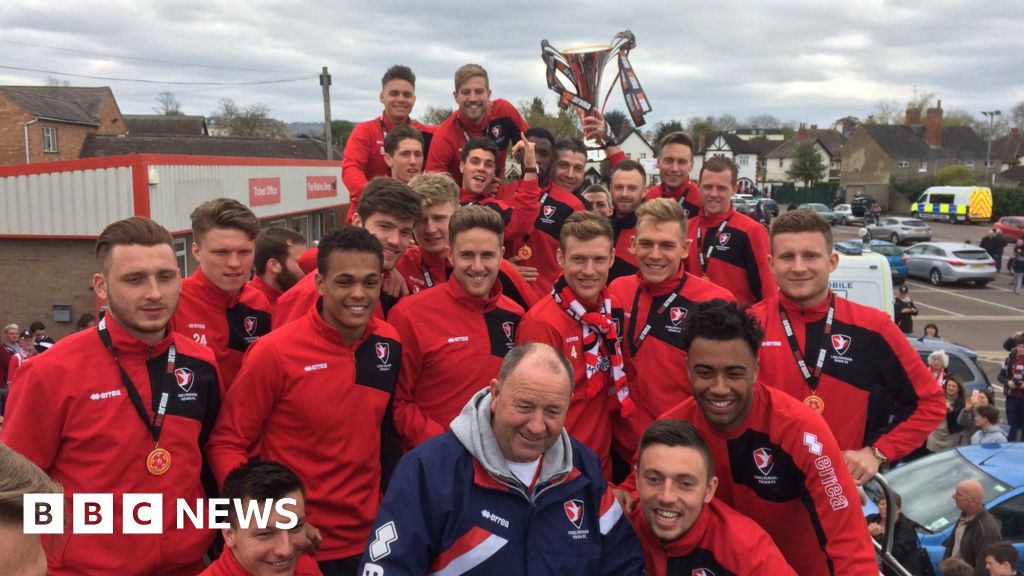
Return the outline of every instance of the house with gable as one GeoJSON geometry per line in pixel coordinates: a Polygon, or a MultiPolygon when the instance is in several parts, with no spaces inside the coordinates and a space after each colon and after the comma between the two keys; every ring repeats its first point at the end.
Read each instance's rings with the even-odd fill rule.
{"type": "Polygon", "coordinates": [[[833,129],[818,129],[817,125],[812,124],[809,129],[802,124],[795,136],[777,146],[765,156],[765,180],[770,183],[781,183],[793,181],[787,174],[796,156],[796,152],[800,145],[807,141],[812,142],[816,152],[828,169],[825,182],[839,182],[841,167],[841,151],[846,139],[841,132],[833,129]]]}
{"type": "Polygon", "coordinates": [[[752,186],[758,183],[758,176],[759,154],[761,150],[760,142],[779,143],[766,140],[746,140],[734,133],[719,132],[706,139],[705,134],[698,134],[696,143],[698,151],[694,153],[693,166],[690,177],[695,181],[699,179],[700,172],[705,160],[717,156],[721,156],[729,158],[735,162],[738,168],[737,183],[742,187],[752,186]]]}

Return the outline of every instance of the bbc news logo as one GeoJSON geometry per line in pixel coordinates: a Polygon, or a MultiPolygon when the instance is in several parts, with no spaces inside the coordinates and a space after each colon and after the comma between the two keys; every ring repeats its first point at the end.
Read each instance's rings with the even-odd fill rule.
{"type": "MultiPolygon", "coordinates": [[[[194,505],[180,498],[175,502],[176,529],[227,529],[232,526],[227,521],[232,510],[239,527],[245,529],[253,526],[265,530],[268,526],[288,531],[298,525],[297,503],[294,497],[260,501],[219,498],[197,500],[194,505]],[[271,523],[270,518],[274,512],[286,520],[271,523]]],[[[163,495],[158,493],[124,493],[121,498],[121,534],[161,534],[164,528],[163,515],[163,495]]],[[[77,493],[72,496],[71,527],[73,534],[114,534],[114,494],[77,493]]],[[[24,494],[23,526],[25,534],[61,534],[65,532],[65,496],[61,494],[41,494],[24,494]]]]}

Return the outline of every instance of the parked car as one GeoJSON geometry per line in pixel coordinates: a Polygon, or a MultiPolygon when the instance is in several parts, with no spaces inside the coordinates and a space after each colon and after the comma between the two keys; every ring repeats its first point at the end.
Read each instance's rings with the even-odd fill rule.
{"type": "Polygon", "coordinates": [[[850,202],[852,213],[856,216],[863,218],[865,215],[868,208],[877,201],[871,196],[864,195],[856,197],[850,202]]]}
{"type": "Polygon", "coordinates": [[[745,215],[752,216],[754,209],[754,204],[743,198],[739,198],[738,196],[734,196],[731,200],[733,208],[738,212],[745,215]]]}
{"type": "Polygon", "coordinates": [[[780,208],[778,203],[774,199],[766,198],[758,198],[756,202],[755,206],[759,204],[764,206],[771,214],[773,218],[778,216],[780,212],[780,208]]]}
{"type": "MultiPolygon", "coordinates": [[[[944,551],[944,542],[951,537],[960,514],[952,498],[957,484],[965,480],[978,480],[984,489],[985,507],[1000,523],[1002,538],[1013,543],[1024,559],[1024,465],[1024,443],[1003,443],[966,446],[940,451],[895,468],[883,475],[893,490],[902,495],[901,513],[916,526],[922,546],[927,553],[936,573],[944,551]]],[[[870,483],[865,487],[872,497],[878,494],[877,485],[870,483]]],[[[1018,566],[1018,573],[1024,572],[1024,560],[1018,566]]]]}
{"type": "Polygon", "coordinates": [[[878,224],[868,224],[867,229],[872,238],[884,239],[896,244],[908,241],[930,241],[932,237],[932,229],[923,220],[907,217],[882,217],[878,224]]]}
{"type": "Polygon", "coordinates": [[[754,203],[755,199],[754,195],[742,193],[738,193],[733,196],[736,198],[742,199],[748,203],[754,203]]]}
{"type": "MultiPolygon", "coordinates": [[[[896,284],[902,284],[906,279],[908,274],[906,258],[902,251],[895,245],[889,242],[881,240],[871,240],[871,250],[886,257],[890,265],[893,283],[896,284]]],[[[856,240],[850,240],[835,244],[835,249],[842,254],[852,255],[863,253],[863,245],[862,241],[856,240]]]]}
{"type": "Polygon", "coordinates": [[[908,340],[921,357],[923,363],[927,364],[928,356],[936,350],[944,350],[949,358],[949,364],[948,369],[950,373],[960,378],[969,394],[975,390],[982,390],[991,386],[990,381],[985,373],[978,365],[978,354],[972,349],[942,340],[937,338],[908,336],[908,340]]]}
{"type": "Polygon", "coordinates": [[[837,224],[842,225],[848,225],[856,223],[863,223],[864,219],[863,215],[859,216],[854,215],[850,204],[839,204],[834,207],[833,211],[836,215],[837,224]]]}
{"type": "Polygon", "coordinates": [[[999,219],[993,226],[995,229],[1000,230],[1005,238],[1010,242],[1014,242],[1019,238],[1024,237],[1024,216],[1007,216],[999,219]]]}
{"type": "Polygon", "coordinates": [[[984,286],[996,278],[995,262],[985,250],[971,244],[950,242],[930,242],[919,244],[907,249],[904,253],[907,258],[909,276],[929,280],[932,284],[939,285],[945,282],[971,281],[979,286],[984,286]]]}
{"type": "Polygon", "coordinates": [[[804,210],[808,210],[816,212],[826,219],[831,224],[836,224],[837,216],[828,206],[818,203],[805,203],[799,205],[797,209],[804,210]]]}

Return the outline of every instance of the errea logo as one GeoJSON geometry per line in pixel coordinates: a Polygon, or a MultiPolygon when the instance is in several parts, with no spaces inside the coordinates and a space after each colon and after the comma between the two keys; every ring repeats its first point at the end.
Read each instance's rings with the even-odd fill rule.
{"type": "Polygon", "coordinates": [[[98,400],[111,398],[115,397],[119,397],[123,394],[120,389],[116,389],[100,393],[94,393],[89,396],[90,400],[98,400]]]}
{"type": "Polygon", "coordinates": [[[324,370],[328,368],[328,363],[316,363],[318,364],[313,364],[305,366],[304,369],[305,372],[311,372],[315,371],[324,370]]]}

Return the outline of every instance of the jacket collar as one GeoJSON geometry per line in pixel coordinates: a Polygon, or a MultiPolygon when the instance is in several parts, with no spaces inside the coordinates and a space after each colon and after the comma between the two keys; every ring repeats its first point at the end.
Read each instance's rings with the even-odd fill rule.
{"type": "Polygon", "coordinates": [[[200,289],[204,297],[217,306],[222,306],[226,308],[232,307],[237,303],[242,292],[245,288],[245,284],[239,294],[240,295],[232,296],[213,284],[203,273],[201,267],[198,267],[191,277],[200,289]]]}
{"type": "Polygon", "coordinates": [[[679,269],[675,275],[659,283],[649,283],[644,280],[642,274],[638,271],[636,275],[642,287],[655,297],[670,294],[676,287],[685,273],[683,267],[683,263],[680,261],[679,269]]]}
{"type": "Polygon", "coordinates": [[[821,302],[812,306],[802,307],[793,302],[780,292],[778,294],[779,300],[781,304],[791,318],[798,318],[805,322],[813,322],[825,317],[827,313],[832,294],[831,288],[821,302]]]}
{"type": "Polygon", "coordinates": [[[502,288],[500,279],[496,279],[487,298],[470,295],[458,281],[453,274],[445,283],[446,289],[453,298],[462,305],[485,312],[495,309],[502,292],[502,288]]]}
{"type": "Polygon", "coordinates": [[[316,305],[310,309],[307,318],[316,333],[332,344],[345,348],[358,349],[376,330],[378,325],[376,315],[372,315],[368,323],[365,327],[362,335],[351,347],[344,341],[338,331],[324,321],[321,314],[323,297],[322,296],[317,299],[316,305]]]}
{"type": "Polygon", "coordinates": [[[702,227],[708,228],[720,225],[722,221],[727,220],[732,217],[736,213],[734,208],[730,206],[725,212],[713,216],[703,212],[700,217],[702,227]]]}
{"type": "Polygon", "coordinates": [[[147,358],[163,354],[174,340],[174,333],[173,324],[169,322],[165,329],[165,336],[153,346],[128,332],[109,311],[103,317],[101,321],[105,325],[113,346],[119,356],[140,354],[147,358]]]}

